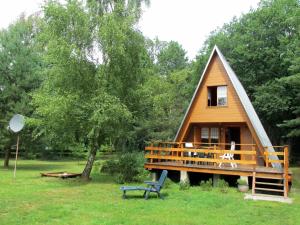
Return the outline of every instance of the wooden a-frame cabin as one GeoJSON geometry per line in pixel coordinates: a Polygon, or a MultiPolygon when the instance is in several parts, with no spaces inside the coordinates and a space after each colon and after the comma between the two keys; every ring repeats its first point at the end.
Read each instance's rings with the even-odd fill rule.
{"type": "Polygon", "coordinates": [[[144,165],[146,169],[155,171],[164,169],[171,170],[176,170],[181,172],[181,180],[188,179],[188,172],[195,172],[213,174],[215,178],[219,175],[237,175],[245,178],[252,177],[252,193],[255,194],[260,192],[279,193],[287,197],[288,189],[288,184],[291,178],[288,168],[288,146],[272,146],[272,145],[251,102],[248,97],[244,88],[238,79],[236,75],[216,45],[211,54],[191,101],[173,142],[154,142],[145,148],[147,161],[144,165]]]}

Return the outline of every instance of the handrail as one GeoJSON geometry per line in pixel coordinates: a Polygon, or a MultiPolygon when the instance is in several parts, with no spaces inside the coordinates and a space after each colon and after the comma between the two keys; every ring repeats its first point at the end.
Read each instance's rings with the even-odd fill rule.
{"type": "MultiPolygon", "coordinates": [[[[226,145],[230,146],[232,144],[230,143],[212,143],[196,142],[178,142],[162,141],[152,141],[151,140],[150,145],[153,144],[172,144],[176,145],[188,143],[192,143],[196,145],[207,145],[211,146],[218,145],[216,146],[221,145],[226,145]]],[[[235,143],[236,146],[256,146],[256,144],[241,144],[235,143]]]]}
{"type": "Polygon", "coordinates": [[[248,155],[252,155],[254,151],[250,150],[218,150],[210,149],[192,148],[181,148],[165,147],[161,147],[149,146],[144,148],[147,151],[159,151],[178,152],[188,152],[203,153],[207,153],[225,154],[223,153],[238,154],[242,155],[244,154],[248,155]]]}

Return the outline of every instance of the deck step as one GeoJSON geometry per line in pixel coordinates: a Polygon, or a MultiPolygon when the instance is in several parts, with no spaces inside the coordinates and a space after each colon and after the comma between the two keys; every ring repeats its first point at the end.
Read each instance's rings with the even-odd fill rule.
{"type": "Polygon", "coordinates": [[[272,192],[282,192],[283,194],[284,190],[275,189],[265,188],[261,188],[255,187],[255,190],[271,191],[272,192]]]}
{"type": "Polygon", "coordinates": [[[260,182],[256,181],[256,184],[260,184],[274,186],[279,186],[283,187],[284,185],[283,184],[275,183],[264,182],[260,182]]]}

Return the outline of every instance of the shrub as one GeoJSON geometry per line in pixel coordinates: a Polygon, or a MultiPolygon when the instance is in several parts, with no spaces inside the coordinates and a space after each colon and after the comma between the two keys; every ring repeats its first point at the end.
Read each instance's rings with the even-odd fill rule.
{"type": "Polygon", "coordinates": [[[190,183],[187,181],[181,181],[179,184],[179,190],[188,190],[190,187],[190,183]]]}
{"type": "Polygon", "coordinates": [[[170,187],[173,183],[173,181],[171,179],[167,178],[166,179],[164,185],[165,190],[166,189],[170,187]]]}
{"type": "Polygon", "coordinates": [[[224,181],[226,180],[221,179],[218,181],[218,185],[217,185],[219,189],[222,193],[227,193],[229,189],[229,185],[228,182],[224,181]]]}
{"type": "Polygon", "coordinates": [[[200,188],[204,191],[211,191],[212,189],[212,179],[207,180],[209,181],[201,181],[200,186],[200,188]]]}
{"type": "Polygon", "coordinates": [[[112,159],[110,160],[108,160],[104,162],[101,168],[101,172],[106,173],[112,175],[113,175],[119,172],[120,168],[119,170],[119,164],[118,160],[112,159]]]}
{"type": "Polygon", "coordinates": [[[126,153],[118,155],[117,159],[109,160],[106,161],[103,165],[101,169],[101,172],[107,173],[113,176],[114,176],[116,182],[119,183],[132,182],[136,181],[140,181],[146,176],[148,172],[144,170],[143,166],[144,164],[144,158],[142,154],[135,152],[131,153],[126,153]]]}

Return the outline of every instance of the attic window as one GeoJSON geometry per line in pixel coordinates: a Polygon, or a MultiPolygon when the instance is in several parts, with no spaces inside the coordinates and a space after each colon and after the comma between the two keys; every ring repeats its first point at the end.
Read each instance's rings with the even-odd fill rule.
{"type": "Polygon", "coordinates": [[[227,86],[210,86],[212,87],[208,87],[208,106],[227,106],[227,86]]]}

